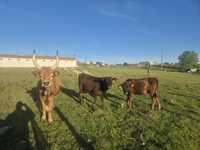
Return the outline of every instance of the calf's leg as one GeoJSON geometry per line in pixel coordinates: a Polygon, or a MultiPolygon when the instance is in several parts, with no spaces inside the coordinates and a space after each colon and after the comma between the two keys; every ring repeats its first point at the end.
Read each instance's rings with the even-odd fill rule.
{"type": "Polygon", "coordinates": [[[97,97],[96,95],[94,98],[93,106],[92,107],[93,111],[97,110],[96,109],[96,105],[97,97]]]}
{"type": "Polygon", "coordinates": [[[45,99],[46,101],[45,97],[41,96],[40,95],[40,99],[42,110],[41,114],[42,113],[41,119],[43,120],[46,120],[46,116],[45,103],[45,99]]]}
{"type": "Polygon", "coordinates": [[[101,98],[101,107],[104,108],[104,95],[102,95],[101,98]]]}
{"type": "Polygon", "coordinates": [[[158,106],[158,110],[162,109],[161,108],[160,99],[157,95],[156,100],[158,106]]]}
{"type": "Polygon", "coordinates": [[[84,85],[80,83],[80,80],[79,82],[79,97],[80,103],[83,103],[83,99],[84,87],[83,88],[84,85]]]}
{"type": "Polygon", "coordinates": [[[154,110],[155,106],[157,103],[157,96],[154,94],[155,95],[151,96],[152,102],[152,110],[154,110]]]}
{"type": "Polygon", "coordinates": [[[52,96],[50,97],[48,97],[48,99],[46,107],[47,115],[47,119],[49,123],[53,122],[52,112],[54,104],[53,103],[54,97],[52,96]]]}
{"type": "Polygon", "coordinates": [[[130,93],[128,93],[127,98],[127,104],[129,109],[133,108],[132,107],[132,94],[130,93]]]}
{"type": "Polygon", "coordinates": [[[80,103],[83,103],[83,93],[79,92],[79,95],[80,103]]]}

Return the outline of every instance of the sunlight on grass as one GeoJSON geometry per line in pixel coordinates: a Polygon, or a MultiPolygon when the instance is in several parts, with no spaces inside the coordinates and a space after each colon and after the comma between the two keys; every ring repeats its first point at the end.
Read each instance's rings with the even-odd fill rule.
{"type": "MultiPolygon", "coordinates": [[[[91,107],[93,98],[87,95],[84,96],[87,98],[81,106],[78,98],[78,87],[77,78],[71,71],[60,70],[60,78],[65,88],[55,99],[55,109],[53,113],[55,120],[51,125],[45,122],[40,121],[40,113],[31,96],[27,91],[30,90],[36,86],[37,80],[32,74],[32,69],[0,69],[0,122],[11,125],[14,128],[19,127],[4,137],[0,137],[0,142],[5,144],[0,144],[0,149],[12,149],[16,143],[21,149],[24,146],[20,137],[20,127],[26,127],[27,130],[22,140],[26,139],[31,147],[37,149],[80,149],[112,149],[149,149],[153,150],[157,149],[196,150],[200,148],[200,90],[200,76],[182,73],[170,72],[152,71],[150,75],[159,78],[159,95],[161,98],[162,111],[152,111],[150,105],[152,100],[147,96],[134,96],[134,108],[130,112],[126,108],[126,98],[116,85],[121,83],[128,78],[135,78],[146,77],[146,70],[135,68],[101,68],[89,67],[84,69],[97,76],[113,76],[118,78],[117,83],[114,83],[113,88],[108,91],[108,98],[104,99],[105,105],[104,109],[98,107],[96,112],[91,112],[91,107]],[[15,107],[22,102],[22,108],[15,107]]],[[[101,101],[97,101],[97,106],[100,106],[101,101]]]]}

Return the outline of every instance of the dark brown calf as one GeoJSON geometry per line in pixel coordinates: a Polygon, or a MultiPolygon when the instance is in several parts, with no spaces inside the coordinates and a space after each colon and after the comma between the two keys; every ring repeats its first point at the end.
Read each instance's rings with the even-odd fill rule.
{"type": "Polygon", "coordinates": [[[158,79],[156,78],[145,78],[141,79],[128,79],[123,83],[120,85],[125,95],[126,93],[127,97],[127,102],[129,109],[132,107],[132,99],[134,95],[150,95],[152,100],[152,110],[154,110],[155,105],[157,105],[159,110],[161,109],[160,100],[160,99],[157,93],[158,91],[158,79]]]}
{"type": "Polygon", "coordinates": [[[116,78],[108,77],[98,77],[92,76],[84,73],[80,73],[82,74],[79,74],[79,79],[78,77],[79,85],[79,92],[81,103],[83,100],[83,93],[87,93],[94,97],[93,109],[95,109],[96,101],[98,96],[101,97],[102,105],[103,107],[103,99],[106,94],[107,90],[112,86],[112,81],[115,80],[116,80],[116,78]]]}

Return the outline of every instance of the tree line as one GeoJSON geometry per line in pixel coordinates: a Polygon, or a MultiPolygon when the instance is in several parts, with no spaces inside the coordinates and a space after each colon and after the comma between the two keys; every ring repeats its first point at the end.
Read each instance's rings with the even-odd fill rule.
{"type": "Polygon", "coordinates": [[[194,51],[184,51],[181,55],[180,54],[178,58],[179,62],[180,63],[178,63],[181,70],[184,71],[188,71],[192,69],[196,69],[198,70],[200,69],[199,58],[198,53],[194,51]]]}
{"type": "MultiPolygon", "coordinates": [[[[120,65],[126,66],[142,66],[146,69],[150,70],[150,68],[158,69],[161,68],[165,70],[166,69],[172,69],[177,71],[190,72],[188,71],[200,72],[200,65],[199,54],[196,52],[192,50],[191,50],[184,51],[184,52],[178,56],[178,61],[177,63],[173,63],[165,62],[162,64],[160,63],[156,64],[152,64],[148,61],[144,61],[140,62],[137,64],[130,64],[126,62],[120,65]]],[[[117,64],[119,65],[121,64],[117,64]]]]}

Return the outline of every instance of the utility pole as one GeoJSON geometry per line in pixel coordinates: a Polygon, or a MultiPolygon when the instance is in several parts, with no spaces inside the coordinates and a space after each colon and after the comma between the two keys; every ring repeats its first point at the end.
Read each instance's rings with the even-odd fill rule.
{"type": "Polygon", "coordinates": [[[163,70],[163,47],[161,50],[161,70],[163,70]]]}
{"type": "Polygon", "coordinates": [[[56,56],[58,56],[59,55],[58,48],[56,50],[56,56]]]}
{"type": "Polygon", "coordinates": [[[150,61],[147,65],[147,74],[149,77],[151,65],[150,61]]]}

